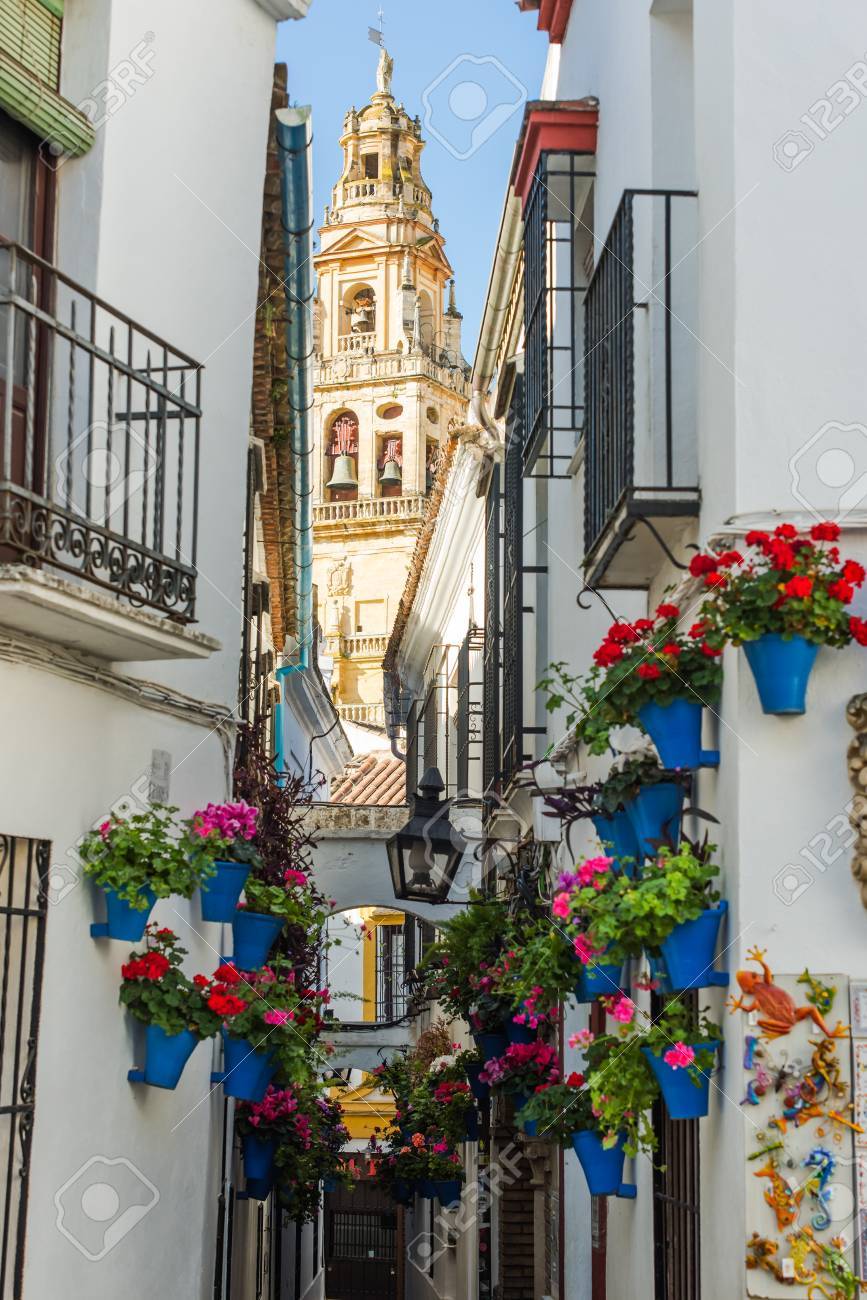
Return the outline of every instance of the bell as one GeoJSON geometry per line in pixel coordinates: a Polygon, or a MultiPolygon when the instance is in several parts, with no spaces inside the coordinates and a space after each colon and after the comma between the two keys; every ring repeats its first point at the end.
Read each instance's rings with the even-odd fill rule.
{"type": "Polygon", "coordinates": [[[329,489],[341,490],[348,489],[358,489],[358,484],[353,459],[350,455],[342,454],[336,457],[331,478],[325,486],[329,489]]]}
{"type": "Polygon", "coordinates": [[[379,482],[382,487],[393,487],[401,485],[402,479],[400,468],[395,460],[390,459],[385,462],[379,482]]]}

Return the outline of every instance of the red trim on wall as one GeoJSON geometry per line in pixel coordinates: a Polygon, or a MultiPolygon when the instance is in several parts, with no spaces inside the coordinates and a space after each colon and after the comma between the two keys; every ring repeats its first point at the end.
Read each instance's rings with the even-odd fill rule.
{"type": "Polygon", "coordinates": [[[537,30],[549,32],[549,42],[554,43],[561,43],[565,35],[571,11],[573,0],[518,0],[519,6],[522,12],[538,12],[537,30]]]}
{"type": "Polygon", "coordinates": [[[535,101],[527,104],[512,175],[512,186],[525,205],[539,156],[544,151],[595,154],[598,123],[598,108],[595,100],[546,103],[535,101]]]}

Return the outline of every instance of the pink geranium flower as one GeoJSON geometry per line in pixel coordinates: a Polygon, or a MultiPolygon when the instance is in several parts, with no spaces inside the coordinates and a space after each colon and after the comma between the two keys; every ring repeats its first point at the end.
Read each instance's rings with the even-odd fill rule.
{"type": "Polygon", "coordinates": [[[620,994],[610,1007],[610,1014],[618,1021],[627,1025],[631,1021],[635,1013],[636,1007],[635,1003],[627,995],[620,994]]]}
{"type": "Polygon", "coordinates": [[[280,1009],[272,1009],[265,1012],[263,1016],[263,1021],[270,1025],[281,1026],[294,1019],[294,1012],[280,1009]]]}
{"type": "Polygon", "coordinates": [[[569,896],[567,892],[561,892],[556,895],[553,901],[552,908],[553,915],[562,919],[567,919],[570,913],[569,896]]]}
{"type": "Polygon", "coordinates": [[[695,1050],[682,1042],[678,1042],[664,1053],[663,1059],[672,1069],[685,1068],[691,1065],[695,1058],[695,1050]]]}
{"type": "Polygon", "coordinates": [[[571,1049],[588,1047],[595,1039],[595,1034],[588,1028],[584,1028],[570,1035],[567,1043],[571,1049]]]}
{"type": "Polygon", "coordinates": [[[576,955],[584,965],[588,965],[597,954],[597,950],[593,946],[589,939],[586,935],[577,935],[573,941],[573,947],[576,955]]]}

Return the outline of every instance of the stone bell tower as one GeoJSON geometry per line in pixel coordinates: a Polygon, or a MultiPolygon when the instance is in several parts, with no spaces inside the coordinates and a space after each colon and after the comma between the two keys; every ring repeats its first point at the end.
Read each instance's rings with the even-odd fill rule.
{"type": "Polygon", "coordinates": [[[423,144],[419,119],[411,117],[391,93],[392,59],[381,49],[376,91],[364,108],[348,110],[340,140],[344,164],[320,229],[320,250],[314,259],[319,282],[315,308],[314,419],[314,579],[317,589],[317,612],[334,664],[331,689],[343,720],[381,728],[384,724],[381,664],[424,513],[441,446],[466,409],[468,369],[462,355],[452,272],[420,166],[423,144]]]}

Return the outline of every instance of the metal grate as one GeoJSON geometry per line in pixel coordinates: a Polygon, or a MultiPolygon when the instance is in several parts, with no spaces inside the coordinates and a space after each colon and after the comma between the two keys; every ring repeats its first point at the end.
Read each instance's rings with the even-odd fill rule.
{"type": "Polygon", "coordinates": [[[402,1018],[408,1010],[408,995],[406,987],[406,950],[404,925],[381,924],[376,927],[376,1021],[387,1022],[402,1018]]]}
{"type": "Polygon", "coordinates": [[[330,1217],[330,1231],[329,1256],[334,1259],[365,1259],[394,1260],[396,1256],[396,1224],[395,1215],[371,1212],[333,1211],[330,1217]]]}
{"type": "Polygon", "coordinates": [[[525,211],[524,236],[525,417],[524,434],[524,470],[533,477],[566,478],[584,417],[583,302],[587,289],[581,252],[593,236],[581,220],[594,175],[584,154],[541,154],[525,211]]]}
{"type": "Polygon", "coordinates": [[[523,603],[522,559],[523,543],[523,456],[524,388],[522,378],[517,376],[515,383],[507,426],[504,477],[502,698],[503,704],[502,762],[503,776],[506,783],[514,775],[523,762],[523,736],[522,625],[523,603]]]}
{"type": "Polygon", "coordinates": [[[588,287],[585,305],[586,404],[585,427],[585,552],[589,554],[633,485],[659,493],[678,485],[678,469],[693,479],[689,448],[694,445],[694,412],[687,375],[694,349],[688,324],[674,346],[672,322],[690,313],[679,301],[677,316],[672,303],[675,290],[684,295],[684,305],[694,300],[687,261],[692,237],[689,214],[681,208],[683,230],[678,232],[678,256],[673,255],[673,201],[697,197],[693,191],[626,190],[621,200],[588,287]],[[663,286],[659,294],[651,284],[642,284],[648,300],[635,302],[636,199],[643,201],[640,246],[651,254],[652,278],[663,286]],[[646,361],[649,394],[642,392],[640,412],[636,413],[636,341],[639,329],[646,361]],[[636,424],[648,430],[648,445],[636,484],[636,424]],[[676,362],[685,379],[675,393],[674,372],[676,362]]]}
{"type": "Polygon", "coordinates": [[[0,237],[0,545],[27,563],[50,565],[186,622],[194,620],[201,404],[201,365],[103,301],[22,246],[0,237]]]}
{"type": "Polygon", "coordinates": [[[485,794],[489,793],[499,777],[501,766],[500,744],[501,642],[500,574],[501,562],[501,524],[500,466],[495,465],[492,472],[485,502],[484,660],[483,673],[483,788],[485,794]]]}
{"type": "Polygon", "coordinates": [[[0,986],[0,1117],[5,1171],[2,1177],[3,1235],[0,1251],[0,1297],[17,1300],[22,1296],[30,1154],[34,1116],[34,1088],[44,955],[46,904],[50,847],[49,842],[0,836],[0,959],[3,977],[0,986]]]}
{"type": "MultiPolygon", "coordinates": [[[[659,1143],[653,1175],[655,1300],[700,1300],[700,1137],[698,1120],[671,1120],[662,1101],[658,1100],[654,1105],[653,1124],[659,1143]]],[[[654,1018],[658,1015],[662,1002],[654,996],[652,1011],[654,1018]]],[[[689,997],[696,1003],[695,992],[678,996],[689,997]]]]}
{"type": "Polygon", "coordinates": [[[475,628],[471,628],[458,650],[457,697],[456,785],[458,797],[480,797],[478,761],[482,744],[483,700],[483,686],[481,675],[484,644],[483,638],[475,628]]]}

